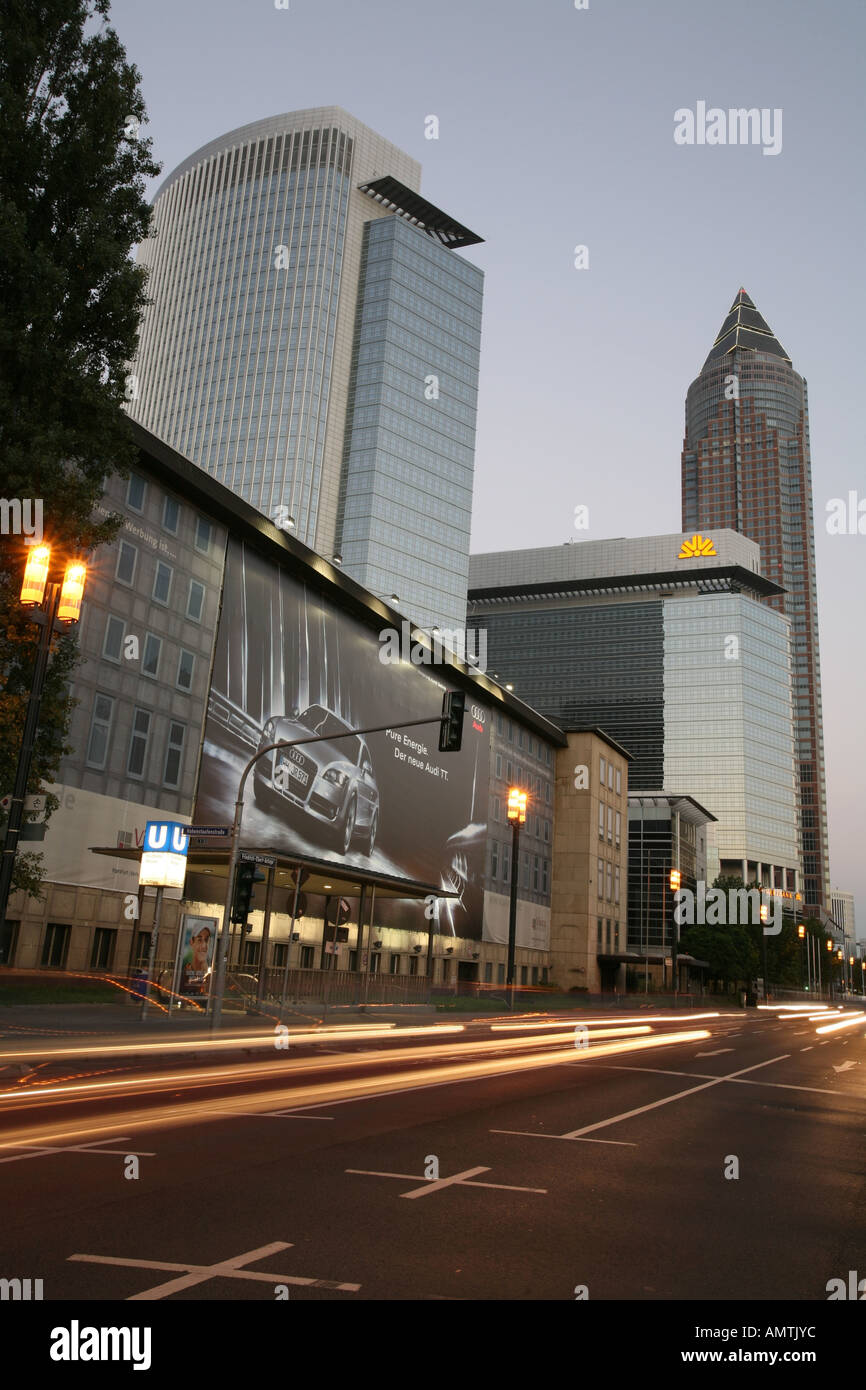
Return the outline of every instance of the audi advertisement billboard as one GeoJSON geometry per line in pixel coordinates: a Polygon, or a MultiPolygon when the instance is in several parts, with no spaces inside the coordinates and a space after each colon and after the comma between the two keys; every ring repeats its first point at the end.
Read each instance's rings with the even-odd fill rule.
{"type": "MultiPolygon", "coordinates": [[[[245,847],[338,866],[344,876],[354,868],[435,887],[450,896],[430,905],[441,933],[481,940],[488,795],[489,710],[468,697],[460,753],[438,752],[439,723],[448,668],[415,663],[404,645],[398,653],[390,627],[378,634],[238,539],[229,544],[195,814],[197,823],[231,823],[243,764],[259,749],[278,742],[298,745],[262,755],[247,782],[242,840],[245,847]],[[355,729],[429,718],[429,725],[361,735],[355,729]]],[[[377,920],[410,928],[427,928],[424,902],[399,901],[377,905],[377,920]]]]}

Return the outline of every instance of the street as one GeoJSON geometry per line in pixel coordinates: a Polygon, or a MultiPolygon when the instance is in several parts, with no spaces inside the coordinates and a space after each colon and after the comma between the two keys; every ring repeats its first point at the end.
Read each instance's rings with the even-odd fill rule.
{"type": "MultiPolygon", "coordinates": [[[[65,1051],[16,1081],[3,1076],[0,1109],[4,1240],[0,1276],[42,1278],[47,1299],[76,1300],[355,1300],[826,1300],[828,1283],[864,1266],[864,1015],[851,1026],[820,1035],[822,1022],[775,1011],[658,1013],[623,1008],[558,1018],[443,1021],[402,1030],[335,1024],[329,1032],[278,1034],[266,1020],[258,1039],[219,1050],[204,1036],[182,1040],[159,1062],[124,1042],[125,1053],[98,1055],[103,1038],[66,1038],[65,1051]]],[[[49,1046],[21,1032],[3,1037],[4,1054],[49,1046]]]]}

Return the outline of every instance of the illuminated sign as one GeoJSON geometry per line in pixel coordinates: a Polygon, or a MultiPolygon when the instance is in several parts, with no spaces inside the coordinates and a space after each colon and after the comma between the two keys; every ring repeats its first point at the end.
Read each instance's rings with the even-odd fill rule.
{"type": "Polygon", "coordinates": [[[182,888],[185,880],[187,852],[189,842],[185,825],[177,822],[148,822],[145,831],[140,866],[139,887],[149,886],[182,888]]]}
{"type": "Polygon", "coordinates": [[[702,556],[717,555],[712,539],[696,533],[689,539],[683,541],[678,558],[694,558],[702,556]]]}

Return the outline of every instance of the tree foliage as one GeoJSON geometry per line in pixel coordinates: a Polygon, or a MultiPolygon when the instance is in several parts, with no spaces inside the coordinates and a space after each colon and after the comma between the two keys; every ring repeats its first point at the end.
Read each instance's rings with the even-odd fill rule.
{"type": "MultiPolygon", "coordinates": [[[[136,456],[123,403],[145,297],[145,272],[131,258],[132,249],[148,233],[151,211],[144,197],[145,179],[160,172],[140,131],[145,115],[139,76],[108,22],[109,0],[0,0],[0,489],[4,498],[41,500],[45,539],[64,557],[86,556],[116,533],[120,518],[95,514],[108,474],[127,471],[136,456]]],[[[17,603],[26,552],[25,536],[0,537],[0,794],[12,789],[39,631],[17,603]]],[[[34,792],[53,778],[66,751],[71,702],[68,684],[76,662],[75,635],[55,637],[28,790],[34,792]]],[[[32,891],[38,885],[40,855],[19,855],[13,885],[32,891]]]]}

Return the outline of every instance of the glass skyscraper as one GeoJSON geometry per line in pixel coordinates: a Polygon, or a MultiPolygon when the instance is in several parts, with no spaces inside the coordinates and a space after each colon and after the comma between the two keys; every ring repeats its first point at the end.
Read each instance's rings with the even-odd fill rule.
{"type": "Polygon", "coordinates": [[[669,838],[671,805],[690,797],[716,820],[706,826],[706,873],[710,882],[721,872],[791,897],[801,891],[792,700],[790,620],[767,605],[780,588],[761,574],[759,546],[729,529],[694,536],[682,535],[577,543],[520,552],[473,555],[470,563],[469,624],[486,630],[488,669],[526,702],[565,729],[598,727],[630,752],[629,795],[646,807],[658,799],[669,838]]]}
{"type": "Polygon", "coordinates": [[[139,260],[149,269],[148,296],[137,357],[131,369],[130,411],[141,423],[329,560],[336,555],[348,573],[379,594],[397,593],[402,611],[419,623],[454,628],[465,621],[483,272],[454,252],[481,239],[419,195],[420,165],[338,107],[292,112],[242,127],[203,146],[169,174],[156,193],[152,234],[140,249],[139,260]]]}
{"type": "Polygon", "coordinates": [[[732,528],[760,543],[763,573],[782,589],[765,599],[766,604],[790,617],[793,655],[793,689],[800,828],[806,910],[815,915],[829,906],[829,868],[808,405],[806,382],[793,368],[791,360],[745,291],[740,289],[698,377],[689,387],[686,404],[686,428],[682,459],[682,515],[684,529],[732,528]]]}

